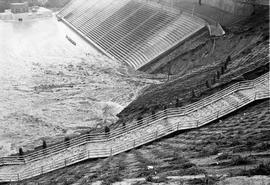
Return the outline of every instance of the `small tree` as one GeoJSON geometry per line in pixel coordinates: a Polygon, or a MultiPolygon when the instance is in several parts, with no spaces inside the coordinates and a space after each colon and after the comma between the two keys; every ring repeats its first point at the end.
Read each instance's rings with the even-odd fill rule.
{"type": "Polygon", "coordinates": [[[229,55],[226,59],[225,64],[226,65],[224,65],[227,70],[227,67],[229,63],[231,60],[231,56],[229,55]]]}
{"type": "Polygon", "coordinates": [[[20,147],[19,150],[19,155],[22,156],[24,155],[23,149],[20,147]]]}
{"type": "Polygon", "coordinates": [[[196,97],[196,94],[194,89],[192,89],[191,94],[192,99],[193,98],[196,97]]]}
{"type": "Polygon", "coordinates": [[[220,72],[218,70],[216,74],[217,79],[220,79],[220,72]]]}
{"type": "Polygon", "coordinates": [[[47,148],[47,144],[45,140],[43,140],[42,143],[42,147],[43,149],[47,148]]]}
{"type": "Polygon", "coordinates": [[[89,141],[91,140],[90,131],[87,131],[86,135],[87,133],[87,137],[86,137],[88,142],[89,141]]]}
{"type": "Polygon", "coordinates": [[[70,145],[70,138],[69,137],[65,137],[64,141],[65,143],[66,148],[68,148],[70,145]]]}
{"type": "Polygon", "coordinates": [[[165,105],[163,106],[163,110],[165,114],[166,116],[167,114],[167,108],[169,108],[165,105]]]}
{"type": "Polygon", "coordinates": [[[225,62],[223,66],[224,67],[224,71],[227,70],[227,64],[225,62]]]}
{"type": "Polygon", "coordinates": [[[221,75],[223,75],[225,71],[225,67],[223,65],[221,68],[221,75]]]}
{"type": "Polygon", "coordinates": [[[231,61],[231,56],[229,55],[226,60],[227,63],[231,61]]]}
{"type": "Polygon", "coordinates": [[[122,124],[123,129],[126,129],[126,123],[124,121],[122,124]]]}
{"type": "Polygon", "coordinates": [[[20,160],[24,160],[24,156],[23,158],[24,153],[22,148],[20,146],[19,151],[19,158],[20,160]]]}
{"type": "Polygon", "coordinates": [[[209,81],[207,79],[206,83],[206,87],[209,88],[211,87],[211,85],[209,81]]]}
{"type": "Polygon", "coordinates": [[[110,128],[107,126],[105,126],[104,131],[106,136],[108,137],[110,134],[110,128]]]}
{"type": "Polygon", "coordinates": [[[43,151],[42,149],[43,155],[46,155],[47,154],[46,147],[47,149],[47,144],[45,140],[42,140],[42,147],[43,151]]]}
{"type": "Polygon", "coordinates": [[[154,119],[156,118],[155,110],[153,110],[151,111],[152,119],[154,119]]]}
{"type": "Polygon", "coordinates": [[[170,79],[170,75],[172,75],[173,74],[171,70],[172,66],[172,63],[170,63],[168,64],[167,73],[168,77],[167,81],[171,80],[170,79]]]}
{"type": "Polygon", "coordinates": [[[177,97],[175,107],[180,107],[181,105],[180,101],[177,97]]]}
{"type": "Polygon", "coordinates": [[[212,79],[212,84],[215,84],[216,83],[216,79],[214,75],[212,79]]]}
{"type": "Polygon", "coordinates": [[[141,115],[137,118],[137,122],[140,124],[144,123],[143,122],[143,119],[141,115]]]}

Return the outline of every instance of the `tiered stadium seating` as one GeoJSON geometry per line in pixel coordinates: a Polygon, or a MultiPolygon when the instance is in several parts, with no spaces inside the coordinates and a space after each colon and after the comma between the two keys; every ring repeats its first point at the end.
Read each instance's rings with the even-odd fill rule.
{"type": "Polygon", "coordinates": [[[86,0],[83,1],[79,0],[74,0],[72,1],[61,10],[58,15],[60,16],[58,17],[64,17],[71,13],[74,9],[76,9],[80,6],[86,2],[86,0]]]}
{"type": "Polygon", "coordinates": [[[79,20],[77,23],[75,22],[74,24],[79,24],[78,27],[84,27],[86,31],[88,31],[94,28],[102,22],[112,15],[113,15],[114,12],[119,10],[120,8],[126,4],[127,0],[124,0],[120,1],[115,1],[109,5],[109,7],[103,11],[98,12],[95,16],[93,20],[88,20],[86,16],[83,20],[79,20]]]}
{"type": "Polygon", "coordinates": [[[98,41],[102,36],[106,35],[109,31],[115,27],[123,21],[130,15],[137,11],[137,10],[143,5],[133,1],[130,1],[113,14],[113,15],[109,17],[103,22],[95,27],[90,29],[91,30],[83,29],[83,30],[86,35],[88,31],[88,37],[94,41],[98,41]]]}
{"type": "Polygon", "coordinates": [[[206,23],[187,14],[181,14],[178,12],[171,9],[162,7],[156,4],[133,0],[92,0],[94,1],[77,0],[69,4],[66,9],[63,10],[57,15],[71,25],[86,37],[90,39],[94,43],[102,50],[110,56],[131,66],[138,69],[159,56],[180,42],[187,37],[204,27],[206,23]]]}
{"type": "MultiPolygon", "coordinates": [[[[167,24],[167,26],[162,26],[165,28],[162,30],[156,35],[152,37],[149,37],[148,41],[144,42],[140,44],[136,44],[139,42],[135,42],[135,47],[132,48],[134,48],[126,58],[122,59],[130,65],[136,67],[134,68],[138,68],[142,66],[146,63],[148,62],[145,60],[150,61],[157,57],[164,52],[169,49],[173,46],[178,43],[180,38],[182,39],[186,36],[193,32],[199,25],[194,22],[190,21],[189,17],[185,16],[186,15],[181,15],[180,17],[176,19],[172,19],[173,17],[171,19],[171,23],[167,24]],[[143,59],[141,58],[144,57],[143,59]]],[[[154,26],[157,23],[153,23],[154,26]]]]}

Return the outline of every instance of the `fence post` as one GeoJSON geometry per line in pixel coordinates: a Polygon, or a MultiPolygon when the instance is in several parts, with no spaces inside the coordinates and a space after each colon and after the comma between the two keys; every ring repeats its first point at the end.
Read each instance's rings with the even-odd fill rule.
{"type": "Polygon", "coordinates": [[[158,135],[158,129],[156,132],[156,136],[155,136],[157,139],[158,135]]]}
{"type": "Polygon", "coordinates": [[[255,90],[254,99],[255,101],[257,97],[257,92],[255,90]]]}
{"type": "Polygon", "coordinates": [[[20,176],[18,172],[17,177],[18,181],[20,181],[20,176]]]}
{"type": "Polygon", "coordinates": [[[219,118],[219,111],[217,111],[217,118],[219,118]]]}
{"type": "Polygon", "coordinates": [[[134,138],[133,148],[135,148],[135,140],[134,138]]]}
{"type": "Polygon", "coordinates": [[[112,158],[112,146],[110,149],[110,155],[112,158]]]}
{"type": "Polygon", "coordinates": [[[65,157],[64,162],[66,168],[66,166],[67,162],[65,157]]]}

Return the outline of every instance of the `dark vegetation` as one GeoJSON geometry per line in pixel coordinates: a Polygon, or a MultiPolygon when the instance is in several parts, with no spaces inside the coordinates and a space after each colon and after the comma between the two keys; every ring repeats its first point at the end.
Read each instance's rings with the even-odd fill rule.
{"type": "Polygon", "coordinates": [[[244,170],[240,171],[237,175],[242,176],[247,176],[262,175],[269,175],[270,173],[270,162],[266,163],[262,163],[257,166],[254,168],[248,170],[244,170]]]}

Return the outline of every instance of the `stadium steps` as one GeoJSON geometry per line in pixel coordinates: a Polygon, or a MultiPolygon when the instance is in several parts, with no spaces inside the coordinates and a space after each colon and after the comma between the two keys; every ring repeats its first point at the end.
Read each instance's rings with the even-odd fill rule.
{"type": "Polygon", "coordinates": [[[111,16],[123,6],[126,4],[127,0],[124,1],[122,0],[120,2],[118,1],[114,1],[108,8],[103,10],[99,12],[95,15],[94,19],[86,20],[78,22],[78,27],[80,31],[83,26],[84,28],[84,29],[89,31],[97,26],[102,22],[106,20],[107,18],[111,16]]]}
{"type": "MultiPolygon", "coordinates": [[[[82,22],[87,21],[90,16],[90,15],[94,15],[99,11],[101,10],[97,7],[99,1],[98,0],[94,0],[90,3],[85,3],[85,7],[84,5],[83,8],[80,9],[78,8],[77,12],[73,13],[73,14],[77,15],[73,17],[68,19],[70,23],[74,26],[78,27],[81,25],[78,23],[82,22]]],[[[106,6],[106,4],[103,5],[106,6]]]]}
{"type": "MultiPolygon", "coordinates": [[[[90,6],[86,5],[87,3],[88,2],[86,0],[82,0],[81,3],[76,6],[76,7],[63,17],[63,19],[69,19],[71,21],[77,18],[77,17],[82,15],[82,11],[83,11],[90,6]],[[83,6],[83,8],[78,8],[82,6],[83,6]],[[85,5],[87,6],[84,6],[85,5]]],[[[91,4],[88,3],[90,5],[94,5],[93,4],[92,2],[96,2],[98,0],[94,0],[94,1],[91,2],[91,4]]]]}
{"type": "Polygon", "coordinates": [[[78,8],[80,7],[74,9],[72,12],[71,10],[72,16],[68,17],[69,18],[65,17],[63,18],[65,19],[69,19],[71,24],[73,23],[73,21],[78,19],[90,10],[92,9],[92,8],[95,4],[95,3],[99,2],[96,0],[94,0],[92,1],[88,3],[87,4],[87,0],[86,2],[85,0],[83,4],[81,4],[82,8],[78,8]]]}
{"type": "Polygon", "coordinates": [[[114,28],[120,24],[124,21],[130,16],[138,10],[143,5],[137,2],[131,1],[122,7],[111,16],[109,17],[94,28],[88,30],[84,30],[87,36],[91,39],[96,42],[103,36],[105,35],[114,28]]]}
{"type": "Polygon", "coordinates": [[[179,43],[179,38],[183,39],[191,33],[198,31],[201,27],[199,25],[188,22],[191,20],[189,18],[183,15],[181,15],[177,20],[170,24],[163,30],[160,33],[149,38],[147,41],[137,45],[133,51],[127,56],[126,61],[127,63],[131,64],[136,67],[134,68],[139,68],[149,61],[153,60],[165,51],[169,49],[173,46],[179,43]],[[143,56],[148,60],[139,61],[135,59],[141,56],[143,56]]]}
{"type": "Polygon", "coordinates": [[[74,1],[70,1],[58,14],[59,17],[63,18],[63,17],[68,15],[72,10],[76,9],[84,3],[87,1],[85,0],[84,1],[78,0],[72,0],[74,1]]]}
{"type": "Polygon", "coordinates": [[[70,21],[72,25],[80,30],[81,27],[83,27],[87,29],[89,29],[89,27],[93,27],[95,22],[99,23],[103,21],[108,16],[112,13],[114,13],[122,4],[126,2],[127,1],[120,1],[120,3],[119,0],[117,1],[108,1],[102,2],[98,1],[95,5],[90,7],[87,11],[82,14],[80,18],[73,21],[74,22],[70,21]],[[102,3],[102,6],[99,6],[100,3],[102,3]]]}
{"type": "Polygon", "coordinates": [[[138,69],[159,56],[205,26],[205,22],[186,13],[180,12],[173,9],[162,7],[157,3],[155,3],[133,0],[116,1],[108,0],[94,0],[90,2],[86,2],[83,0],[77,0],[67,6],[67,10],[60,11],[59,16],[64,18],[64,22],[70,24],[82,34],[93,42],[99,48],[113,58],[125,63],[134,68],[138,69]],[[84,1],[86,5],[81,5],[84,1]]]}
{"type": "Polygon", "coordinates": [[[135,14],[124,21],[116,28],[112,30],[101,39],[98,41],[98,45],[99,44],[106,50],[112,46],[112,44],[116,42],[130,32],[137,27],[142,23],[148,18],[152,16],[156,13],[155,10],[152,9],[144,6],[136,12],[135,13],[135,14]]]}
{"type": "MultiPolygon", "coordinates": [[[[121,61],[125,61],[126,60],[126,56],[129,55],[135,51],[140,49],[142,48],[137,46],[141,45],[140,46],[143,44],[141,43],[147,43],[144,41],[153,35],[153,34],[159,30],[160,30],[167,24],[174,20],[174,17],[168,14],[166,16],[165,12],[159,12],[159,13],[152,17],[144,24],[140,27],[129,34],[120,41],[111,47],[109,51],[116,52],[118,47],[121,47],[123,51],[120,58],[117,58],[121,61]]],[[[140,57],[145,59],[145,56],[140,57]]],[[[135,66],[136,65],[130,64],[131,65],[135,66]]],[[[151,43],[147,44],[150,45],[150,44],[151,43]]]]}

